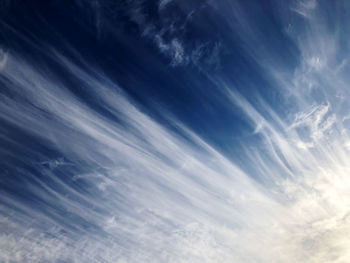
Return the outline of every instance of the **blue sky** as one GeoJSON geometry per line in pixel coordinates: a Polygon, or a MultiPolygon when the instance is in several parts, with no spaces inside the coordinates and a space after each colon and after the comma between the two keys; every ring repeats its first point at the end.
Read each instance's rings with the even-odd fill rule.
{"type": "Polygon", "coordinates": [[[295,1],[181,0],[76,1],[5,1],[1,4],[0,21],[0,262],[234,262],[347,262],[349,255],[350,172],[349,49],[349,2],[306,0],[295,1]]]}

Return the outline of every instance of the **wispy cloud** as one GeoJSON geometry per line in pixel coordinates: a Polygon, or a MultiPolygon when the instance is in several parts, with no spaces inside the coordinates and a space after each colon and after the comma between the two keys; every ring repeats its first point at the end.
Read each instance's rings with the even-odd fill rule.
{"type": "MultiPolygon", "coordinates": [[[[0,261],[9,262],[274,262],[345,262],[349,258],[348,237],[350,233],[349,208],[350,202],[348,110],[347,69],[339,38],[332,38],[334,32],[321,19],[319,5],[316,1],[304,1],[280,13],[282,24],[291,25],[285,34],[298,50],[295,66],[291,67],[269,43],[263,43],[258,53],[254,48],[262,34],[253,19],[238,11],[239,5],[228,3],[233,9],[221,10],[224,19],[228,19],[229,33],[239,38],[250,62],[262,71],[267,84],[274,90],[261,89],[261,82],[233,82],[227,72],[207,75],[208,80],[218,96],[222,96],[226,107],[247,122],[246,141],[238,154],[224,154],[178,120],[160,109],[161,121],[138,105],[112,80],[88,63],[80,60],[80,67],[58,52],[44,48],[57,67],[53,70],[13,52],[0,53],[0,81],[3,89],[0,94],[0,119],[4,126],[0,139],[8,147],[1,149],[0,153],[9,160],[0,183],[3,189],[0,196],[0,261]],[[303,26],[284,21],[283,12],[287,12],[303,26]],[[260,86],[255,93],[246,92],[246,83],[260,86]],[[63,80],[59,72],[67,74],[63,80]],[[16,148],[21,148],[13,158],[16,148]]],[[[185,65],[190,58],[198,62],[208,45],[218,51],[221,46],[202,43],[188,53],[182,38],[175,35],[168,39],[151,25],[145,34],[152,37],[160,51],[169,56],[173,66],[185,65]]],[[[144,22],[146,18],[140,15],[140,9],[133,9],[134,21],[144,22]]],[[[215,51],[212,59],[217,60],[220,52],[215,51]]]]}
{"type": "Polygon", "coordinates": [[[159,3],[159,10],[162,11],[165,7],[166,9],[166,6],[170,4],[173,0],[160,0],[159,3]]]}
{"type": "MultiPolygon", "coordinates": [[[[68,176],[73,181],[66,183],[58,178],[59,167],[43,166],[38,170],[46,179],[35,179],[27,184],[36,198],[52,207],[57,207],[69,216],[63,217],[50,213],[46,210],[24,207],[21,203],[5,195],[3,200],[7,205],[1,210],[10,213],[2,222],[14,224],[14,230],[2,236],[2,258],[6,259],[33,262],[68,258],[90,260],[104,260],[137,261],[147,258],[156,259],[155,254],[162,252],[157,258],[159,262],[186,262],[190,259],[208,263],[216,257],[229,261],[234,253],[231,248],[215,248],[235,239],[234,225],[241,226],[248,224],[247,217],[251,212],[251,208],[270,203],[277,210],[267,207],[273,215],[277,212],[279,205],[261,192],[256,184],[235,165],[195,135],[183,130],[186,140],[168,131],[134,106],[119,92],[111,92],[119,88],[106,79],[100,81],[63,59],[64,66],[76,75],[85,87],[99,87],[98,93],[93,92],[105,108],[120,119],[120,123],[112,123],[80,101],[57,81],[37,72],[24,61],[11,57],[2,74],[31,104],[21,103],[3,96],[0,106],[2,111],[1,118],[44,140],[57,149],[66,160],[76,166],[81,162],[89,163],[92,170],[80,175],[76,169],[68,170],[68,176]],[[78,180],[88,185],[85,195],[70,184],[78,180]],[[27,235],[18,221],[29,220],[26,228],[33,229],[27,235]],[[51,116],[50,120],[43,118],[42,111],[48,112],[51,116]],[[83,222],[91,226],[86,229],[80,228],[83,222]],[[183,244],[192,243],[191,249],[183,244]],[[28,215],[36,221],[32,224],[28,215]],[[78,218],[72,222],[69,217],[78,218]],[[133,251],[137,246],[140,251],[133,251]],[[71,241],[76,240],[73,247],[71,241]]],[[[251,217],[251,228],[263,223],[251,217]]],[[[273,219],[266,215],[266,223],[273,219]]],[[[57,164],[52,159],[44,162],[57,164]]]]}
{"type": "Polygon", "coordinates": [[[309,18],[311,14],[315,9],[317,6],[317,0],[299,0],[301,1],[296,1],[295,7],[292,8],[293,11],[306,18],[309,18]]]}
{"type": "Polygon", "coordinates": [[[1,70],[5,67],[7,60],[7,56],[8,56],[7,52],[3,49],[0,49],[0,70],[1,70]]]}
{"type": "Polygon", "coordinates": [[[176,38],[172,39],[170,43],[165,43],[161,36],[160,35],[156,35],[155,39],[158,47],[159,47],[160,51],[165,54],[171,58],[171,65],[174,66],[186,64],[188,63],[188,58],[185,54],[184,48],[182,43],[177,39],[176,38]]]}
{"type": "Polygon", "coordinates": [[[214,68],[220,65],[219,59],[222,46],[219,39],[208,40],[204,41],[199,38],[189,39],[188,34],[189,26],[193,24],[193,17],[207,7],[210,1],[205,1],[190,8],[184,3],[178,2],[179,8],[175,11],[171,11],[167,12],[167,6],[171,4],[172,0],[161,0],[158,5],[157,20],[151,19],[144,9],[146,5],[145,1],[134,1],[129,3],[125,11],[133,22],[138,25],[142,37],[147,38],[154,43],[161,53],[170,60],[170,66],[174,67],[179,66],[194,65],[200,69],[205,65],[212,65],[214,68]]]}

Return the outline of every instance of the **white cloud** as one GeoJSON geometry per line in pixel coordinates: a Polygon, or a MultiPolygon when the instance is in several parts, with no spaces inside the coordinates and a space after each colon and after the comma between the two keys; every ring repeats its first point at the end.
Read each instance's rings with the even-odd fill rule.
{"type": "MultiPolygon", "coordinates": [[[[1,73],[12,85],[12,91],[24,99],[21,103],[12,97],[1,96],[0,101],[0,117],[15,126],[38,137],[59,152],[65,158],[43,161],[40,173],[50,179],[50,183],[32,175],[30,171],[22,178],[34,178],[26,181],[26,188],[38,201],[31,206],[25,205],[11,194],[1,196],[0,241],[0,261],[35,262],[45,261],[100,262],[329,262],[343,263],[349,258],[348,239],[350,232],[349,209],[350,203],[349,158],[348,143],[350,139],[342,120],[348,119],[339,105],[335,105],[331,95],[346,89],[347,77],[336,75],[329,65],[337,52],[335,43],[324,30],[313,30],[312,37],[294,39],[301,51],[301,62],[292,73],[281,74],[280,68],[274,65],[265,66],[266,76],[294,103],[287,118],[257,97],[254,105],[232,88],[221,87],[234,106],[239,108],[252,126],[252,135],[258,137],[256,144],[240,152],[240,158],[245,158],[253,172],[246,174],[244,166],[240,167],[181,124],[176,124],[181,136],[166,128],[137,107],[114,83],[99,72],[85,72],[62,57],[57,57],[57,62],[74,75],[81,86],[94,97],[101,107],[115,117],[116,121],[112,121],[90,107],[72,93],[57,79],[23,60],[9,55],[1,73]],[[69,170],[72,182],[62,180],[55,172],[67,163],[79,167],[85,165],[85,171],[69,170]],[[307,134],[299,129],[307,127],[307,134]],[[305,84],[315,85],[310,90],[305,84]],[[309,58],[317,58],[311,64],[309,58]],[[34,207],[40,203],[40,210],[34,207]],[[82,189],[71,186],[80,185],[82,189]]],[[[184,54],[184,47],[180,40],[165,42],[161,37],[158,44],[162,52],[169,52],[178,63],[184,54]]],[[[313,23],[312,16],[307,23],[313,23]]],[[[221,79],[214,84],[225,82],[221,79]]]]}
{"type": "Polygon", "coordinates": [[[187,64],[188,60],[188,58],[186,54],[185,53],[183,45],[180,41],[180,40],[176,38],[172,39],[169,43],[166,43],[160,35],[156,35],[155,39],[158,47],[161,52],[166,55],[171,59],[171,64],[172,66],[176,66],[182,64],[187,64]]]}
{"type": "Polygon", "coordinates": [[[347,197],[348,185],[346,176],[349,166],[341,160],[347,160],[347,153],[336,143],[332,150],[316,142],[312,147],[323,152],[315,155],[307,143],[300,154],[300,138],[295,130],[301,125],[307,125],[323,132],[330,130],[337,120],[329,120],[330,105],[316,106],[306,112],[298,114],[291,128],[266,106],[265,110],[274,118],[269,120],[237,93],[230,92],[231,99],[251,120],[252,124],[262,127],[255,131],[262,135],[266,148],[249,152],[250,163],[262,179],[275,181],[273,186],[259,185],[233,163],[185,127],[178,125],[186,140],[167,130],[130,102],[116,86],[107,79],[98,80],[61,57],[58,62],[80,79],[81,85],[85,86],[107,111],[119,118],[121,123],[113,123],[90,108],[67,90],[60,87],[60,83],[38,72],[23,61],[10,57],[6,69],[2,72],[32,104],[19,104],[9,98],[2,98],[0,105],[2,118],[46,140],[57,148],[70,164],[82,160],[96,168],[89,173],[71,175],[74,183],[85,182],[87,194],[83,194],[55,176],[56,164],[64,165],[65,161],[48,161],[51,165],[48,170],[42,169],[56,182],[50,185],[38,180],[39,186],[28,184],[38,198],[54,206],[61,205],[70,215],[79,215],[84,220],[97,227],[97,232],[82,228],[79,221],[73,222],[68,217],[59,219],[43,209],[39,211],[23,205],[9,196],[4,199],[10,206],[1,210],[17,207],[2,222],[3,226],[13,227],[1,236],[1,259],[30,262],[64,260],[99,262],[138,262],[146,260],[157,262],[227,262],[237,261],[254,262],[262,260],[269,262],[294,262],[302,260],[309,262],[327,261],[330,257],[323,252],[336,243],[338,253],[334,257],[346,256],[346,236],[349,231],[346,208],[350,201],[347,197]],[[53,119],[45,119],[37,109],[42,109],[52,114],[53,119]],[[36,221],[24,225],[29,216],[36,221]],[[64,224],[73,224],[78,230],[70,229],[64,224]],[[30,232],[24,234],[23,228],[31,228],[30,232]],[[55,186],[59,185],[65,191],[58,191],[55,186]],[[93,87],[99,87],[95,93],[93,87]]]}
{"type": "Polygon", "coordinates": [[[165,7],[166,9],[166,6],[170,4],[173,0],[159,0],[159,7],[158,5],[159,11],[162,11],[165,7]]]}
{"type": "Polygon", "coordinates": [[[317,0],[300,0],[296,1],[296,6],[293,8],[291,9],[300,15],[306,18],[311,18],[309,17],[313,14],[312,13],[317,6],[317,0]]]}
{"type": "Polygon", "coordinates": [[[2,70],[6,65],[8,55],[6,51],[5,50],[0,48],[0,70],[2,70]]]}
{"type": "Polygon", "coordinates": [[[11,221],[15,217],[24,222],[31,216],[37,223],[30,223],[31,233],[23,236],[21,223],[16,223],[9,237],[3,234],[1,260],[15,260],[31,262],[46,261],[69,258],[76,261],[115,261],[138,262],[148,258],[155,262],[186,262],[190,259],[205,262],[216,260],[230,261],[238,248],[231,248],[229,244],[237,238],[234,229],[234,225],[244,228],[248,224],[254,229],[262,224],[268,226],[273,219],[266,215],[266,222],[251,217],[252,209],[264,213],[277,214],[281,207],[262,193],[252,180],[235,165],[199,138],[184,128],[185,136],[195,143],[196,147],[164,128],[128,101],[122,93],[112,92],[111,89],[118,90],[109,80],[99,81],[67,61],[62,61],[67,69],[74,73],[86,87],[99,87],[98,93],[92,92],[113,115],[117,116],[124,124],[113,124],[87,106],[66,89],[60,88],[60,83],[37,72],[29,65],[12,57],[3,73],[31,104],[20,104],[9,98],[3,98],[0,104],[2,118],[54,145],[69,162],[75,164],[79,159],[105,171],[81,175],[72,173],[72,180],[78,184],[80,179],[88,185],[88,195],[81,193],[55,176],[56,161],[47,161],[55,167],[41,168],[55,183],[51,184],[39,180],[28,185],[36,196],[53,207],[52,213],[57,213],[54,207],[58,206],[71,215],[77,216],[109,233],[93,233],[81,227],[78,221],[73,222],[67,217],[54,216],[42,207],[40,211],[22,205],[8,196],[8,208],[21,207],[26,213],[12,211],[11,221]],[[38,108],[52,114],[52,119],[44,119],[38,108]],[[225,240],[221,236],[221,224],[226,225],[225,240]],[[204,230],[191,230],[193,225],[200,225],[204,230]],[[73,224],[78,230],[71,229],[64,224],[73,224]],[[185,228],[185,236],[178,235],[185,228]],[[57,186],[64,190],[58,191],[57,186]]]}
{"type": "Polygon", "coordinates": [[[291,128],[303,127],[307,127],[309,130],[309,135],[311,139],[315,142],[323,138],[325,133],[330,130],[335,123],[336,122],[336,118],[334,114],[332,114],[328,117],[325,117],[329,111],[330,107],[330,103],[325,105],[312,106],[311,109],[305,112],[298,113],[296,117],[294,122],[292,123],[291,128]]]}

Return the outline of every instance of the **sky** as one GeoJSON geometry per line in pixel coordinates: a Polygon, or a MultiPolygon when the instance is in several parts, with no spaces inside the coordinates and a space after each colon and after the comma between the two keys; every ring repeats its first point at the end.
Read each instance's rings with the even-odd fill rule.
{"type": "Polygon", "coordinates": [[[347,263],[350,256],[350,69],[349,65],[350,31],[350,2],[345,0],[123,0],[21,1],[5,0],[0,3],[0,263],[27,262],[71,263],[75,262],[156,263],[268,262],[347,263]]]}

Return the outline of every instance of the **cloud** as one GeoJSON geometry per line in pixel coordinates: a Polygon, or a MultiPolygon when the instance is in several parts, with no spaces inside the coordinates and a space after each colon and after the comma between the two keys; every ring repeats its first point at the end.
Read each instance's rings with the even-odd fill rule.
{"type": "Polygon", "coordinates": [[[0,49],[0,70],[2,70],[6,65],[8,55],[6,51],[4,49],[0,49]]]}
{"type": "Polygon", "coordinates": [[[171,66],[175,66],[183,64],[187,64],[188,60],[187,56],[185,54],[184,48],[182,43],[177,39],[176,38],[172,39],[170,43],[165,43],[163,39],[160,35],[156,35],[155,38],[158,47],[161,52],[166,55],[171,59],[171,66]]]}
{"type": "MultiPolygon", "coordinates": [[[[165,121],[159,121],[136,103],[113,81],[87,63],[80,67],[58,53],[50,53],[50,57],[60,69],[74,79],[86,97],[94,99],[94,105],[75,92],[57,73],[9,52],[1,72],[0,82],[6,90],[0,97],[0,118],[5,127],[12,127],[12,132],[2,132],[1,140],[12,146],[1,149],[1,154],[17,157],[4,164],[11,173],[11,177],[5,172],[1,185],[6,184],[0,198],[0,261],[33,262],[270,262],[344,262],[349,258],[348,237],[350,232],[349,211],[349,134],[345,121],[348,117],[346,98],[340,104],[335,95],[346,90],[348,78],[331,65],[340,65],[337,39],[329,40],[331,35],[314,16],[304,21],[311,31],[289,36],[300,51],[299,63],[293,69],[282,63],[277,65],[267,59],[276,50],[265,48],[258,57],[253,51],[251,57],[263,71],[269,85],[280,92],[278,99],[251,93],[245,96],[222,74],[207,76],[210,83],[227,102],[226,106],[243,119],[251,129],[247,134],[247,141],[239,155],[226,156],[180,122],[163,111],[165,121]],[[16,140],[16,133],[23,134],[20,151],[13,150],[21,142],[16,140]]],[[[187,62],[186,45],[179,36],[166,40],[160,34],[157,45],[176,65],[187,62]]],[[[245,32],[255,32],[248,23],[243,23],[247,30],[241,35],[248,51],[256,42],[256,37],[245,32]]],[[[196,56],[205,52],[206,45],[201,43],[196,50],[196,56]]]]}
{"type": "MultiPolygon", "coordinates": [[[[75,262],[83,261],[134,262],[149,260],[156,262],[229,262],[233,260],[253,262],[261,258],[270,262],[294,262],[303,258],[307,261],[324,260],[330,257],[322,252],[337,240],[342,240],[342,233],[347,233],[348,225],[346,218],[348,200],[343,195],[347,190],[346,175],[349,168],[340,160],[347,157],[339,145],[327,150],[317,142],[314,147],[325,152],[316,155],[306,146],[302,156],[293,141],[301,139],[295,130],[303,124],[326,131],[333,128],[333,121],[325,121],[331,105],[322,105],[296,115],[294,125],[289,126],[271,111],[272,119],[265,116],[239,94],[230,91],[232,102],[244,112],[254,124],[262,127],[255,132],[262,135],[265,148],[247,152],[250,163],[256,170],[255,176],[274,181],[274,185],[265,184],[260,185],[239,167],[181,124],[177,123],[181,136],[165,128],[147,114],[139,110],[115,84],[101,74],[87,73],[63,57],[59,56],[55,59],[68,71],[73,73],[79,81],[103,107],[117,118],[119,122],[112,122],[74,95],[50,74],[44,75],[25,61],[9,56],[7,67],[2,72],[20,95],[31,103],[21,103],[9,97],[2,97],[0,105],[2,119],[40,138],[56,149],[64,159],[43,161],[50,166],[41,165],[38,171],[46,180],[30,175],[33,180],[28,181],[29,195],[44,203],[38,208],[24,205],[9,195],[2,197],[2,212],[7,211],[1,221],[9,230],[2,235],[0,240],[2,244],[1,259],[30,262],[68,260],[75,262]],[[68,172],[68,180],[60,180],[61,171],[68,172]],[[82,162],[89,164],[83,171],[78,170],[82,162]],[[48,112],[51,117],[46,119],[41,112],[48,112]],[[59,211],[64,211],[68,216],[61,217],[59,211]],[[85,185],[81,189],[74,185],[85,185]]],[[[338,243],[336,258],[343,254],[345,243],[338,243]]]]}
{"type": "Polygon", "coordinates": [[[296,2],[296,7],[292,8],[293,11],[306,18],[309,18],[317,6],[317,0],[301,0],[296,2]]]}
{"type": "MultiPolygon", "coordinates": [[[[9,97],[3,97],[0,104],[2,120],[39,137],[61,154],[71,165],[63,166],[49,160],[44,162],[54,165],[42,166],[37,170],[45,179],[36,178],[34,174],[29,175],[33,180],[28,182],[29,195],[43,203],[38,210],[33,206],[26,207],[9,196],[3,196],[3,210],[11,214],[5,219],[5,226],[16,217],[13,230],[1,237],[3,245],[1,253],[2,260],[17,260],[30,262],[64,260],[68,258],[74,261],[141,261],[147,258],[161,262],[168,261],[186,262],[190,258],[199,262],[210,262],[217,256],[228,261],[235,253],[233,249],[215,248],[235,239],[233,223],[244,227],[253,206],[260,212],[259,204],[272,204],[266,207],[273,214],[277,213],[279,205],[261,192],[252,180],[236,166],[198,137],[184,129],[185,140],[162,127],[134,105],[121,92],[113,92],[119,88],[107,79],[99,80],[61,57],[57,60],[78,78],[81,84],[90,90],[108,111],[119,119],[120,123],[114,124],[82,102],[53,78],[38,72],[24,61],[10,56],[7,68],[2,73],[22,96],[32,103],[21,103],[9,97]],[[183,236],[178,232],[198,224],[208,230],[191,231],[183,236]],[[22,223],[27,220],[31,232],[23,236],[22,223]],[[79,172],[79,163],[88,163],[88,173],[79,172]],[[60,171],[66,171],[67,181],[62,181],[59,177],[60,171]],[[224,241],[220,237],[223,233],[220,226],[223,222],[226,226],[224,241]],[[87,185],[85,190],[73,187],[77,183],[87,185]],[[51,115],[48,120],[42,115],[43,110],[51,115]],[[60,209],[70,216],[60,216],[60,209]],[[80,224],[87,224],[90,228],[84,229],[80,224]],[[92,87],[100,87],[97,94],[92,87]],[[186,243],[191,243],[193,247],[189,249],[186,243]],[[205,235],[208,241],[203,240],[205,235]]],[[[269,223],[273,218],[266,217],[266,223],[252,219],[251,226],[269,223]]]]}
{"type": "Polygon", "coordinates": [[[159,1],[157,19],[151,19],[145,10],[145,6],[144,1],[138,1],[130,2],[125,11],[132,21],[137,24],[141,32],[141,36],[146,39],[153,42],[161,53],[170,60],[170,65],[173,67],[191,65],[195,66],[202,70],[206,66],[220,67],[220,58],[222,46],[220,39],[208,40],[202,40],[196,36],[189,38],[187,35],[194,16],[204,8],[208,6],[207,1],[190,8],[183,3],[179,2],[175,3],[178,8],[176,13],[168,13],[164,12],[172,0],[163,0],[159,1]]]}
{"type": "Polygon", "coordinates": [[[325,132],[329,131],[336,122],[336,118],[334,114],[328,117],[325,117],[328,112],[330,108],[330,103],[325,105],[320,105],[311,107],[310,111],[300,113],[296,116],[294,121],[291,126],[292,128],[299,127],[308,127],[311,139],[314,141],[320,140],[324,136],[325,132]]]}
{"type": "Polygon", "coordinates": [[[161,11],[169,5],[173,0],[160,0],[159,3],[159,11],[161,11]]]}

